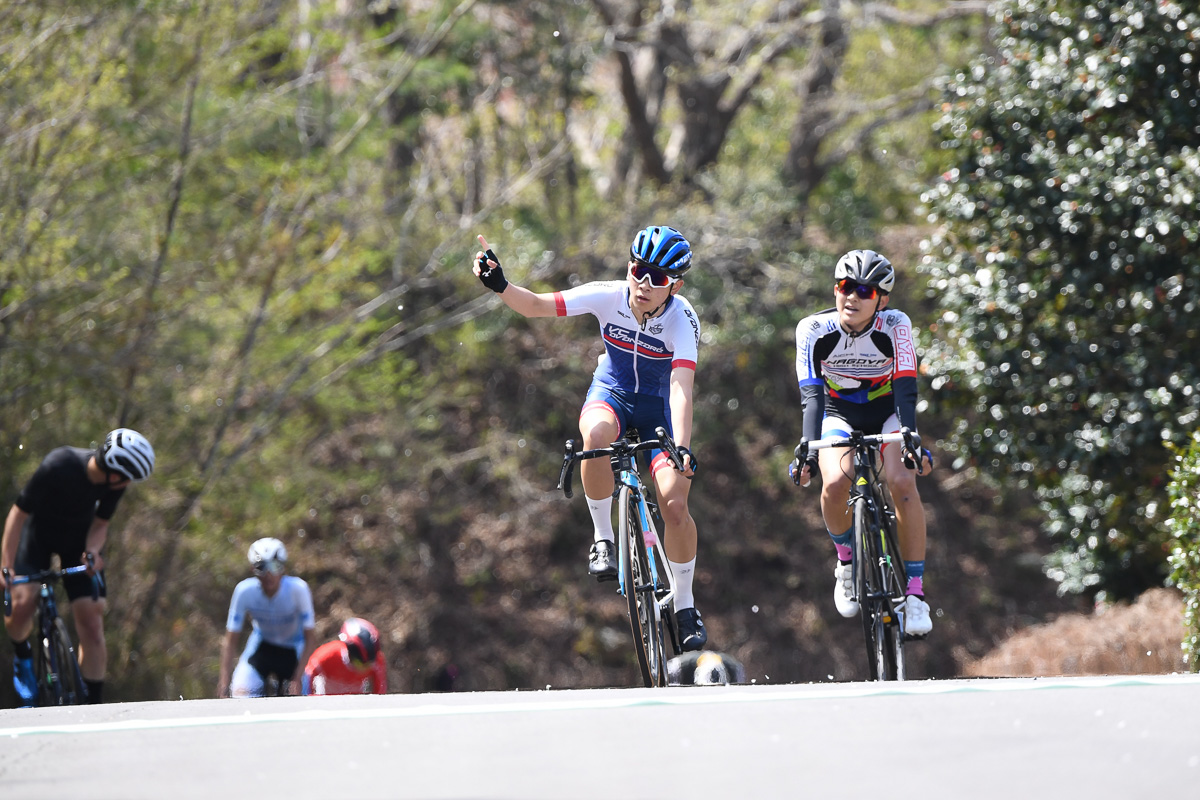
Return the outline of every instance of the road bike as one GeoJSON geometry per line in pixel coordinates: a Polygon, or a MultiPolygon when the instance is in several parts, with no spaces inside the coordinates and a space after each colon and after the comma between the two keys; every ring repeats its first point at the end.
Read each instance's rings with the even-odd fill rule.
{"type": "MultiPolygon", "coordinates": [[[[54,587],[65,576],[85,573],[94,568],[94,559],[89,554],[86,564],[58,570],[49,569],[25,576],[11,575],[7,567],[3,571],[6,587],[4,593],[4,614],[11,617],[11,586],[30,583],[39,584],[34,628],[38,635],[33,647],[34,670],[38,688],[37,701],[39,706],[81,705],[87,703],[87,690],[80,671],[79,663],[64,620],[59,616],[54,587]]],[[[103,579],[97,572],[93,577],[92,598],[98,601],[103,579]]]]}
{"type": "Polygon", "coordinates": [[[626,598],[635,651],[644,685],[648,687],[665,686],[668,680],[666,660],[680,652],[677,627],[672,607],[675,590],[674,579],[654,519],[657,514],[657,506],[638,472],[636,454],[656,448],[663,450],[676,469],[683,471],[683,461],[674,442],[663,427],[655,430],[657,439],[639,441],[635,431],[608,447],[578,452],[576,440],[567,440],[558,486],[568,499],[573,496],[572,480],[575,464],[579,461],[608,456],[616,482],[615,495],[619,500],[618,563],[618,592],[626,598]]]}
{"type": "Polygon", "coordinates": [[[886,444],[900,443],[921,471],[921,450],[919,436],[903,427],[899,432],[875,435],[854,431],[846,438],[831,438],[801,443],[795,450],[797,462],[802,465],[812,451],[831,448],[853,448],[853,477],[848,504],[853,513],[852,559],[853,597],[858,602],[867,649],[871,680],[905,680],[904,642],[910,638],[904,631],[903,608],[907,583],[902,555],[898,543],[895,513],[890,494],[881,474],[881,447],[886,444]]]}

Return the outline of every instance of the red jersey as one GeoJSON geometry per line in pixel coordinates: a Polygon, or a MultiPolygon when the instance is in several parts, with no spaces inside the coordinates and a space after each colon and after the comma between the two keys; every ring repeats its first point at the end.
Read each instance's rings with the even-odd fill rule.
{"type": "Polygon", "coordinates": [[[318,647],[308,661],[305,669],[304,682],[306,695],[383,694],[387,692],[386,663],[382,651],[378,652],[374,663],[360,671],[353,668],[348,661],[346,645],[341,640],[335,640],[318,647]]]}

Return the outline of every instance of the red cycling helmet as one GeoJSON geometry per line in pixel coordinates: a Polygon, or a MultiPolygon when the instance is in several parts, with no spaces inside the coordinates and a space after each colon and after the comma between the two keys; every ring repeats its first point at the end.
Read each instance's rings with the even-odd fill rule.
{"type": "Polygon", "coordinates": [[[370,664],[374,662],[379,651],[379,634],[376,628],[369,622],[360,618],[352,618],[345,621],[340,631],[338,638],[346,645],[348,656],[351,661],[366,664],[370,664]]]}

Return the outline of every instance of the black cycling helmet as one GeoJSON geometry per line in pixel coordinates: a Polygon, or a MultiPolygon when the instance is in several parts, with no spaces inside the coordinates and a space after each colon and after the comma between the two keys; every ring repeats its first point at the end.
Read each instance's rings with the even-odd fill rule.
{"type": "Polygon", "coordinates": [[[366,664],[374,663],[379,650],[379,633],[373,624],[361,618],[352,618],[345,621],[339,633],[339,639],[346,645],[349,658],[353,661],[366,664]]]}
{"type": "Polygon", "coordinates": [[[679,231],[669,226],[650,226],[639,232],[635,237],[630,249],[630,255],[634,261],[658,270],[672,277],[679,278],[690,269],[692,262],[692,251],[689,243],[679,231]]]}
{"type": "Polygon", "coordinates": [[[97,448],[95,456],[98,466],[107,473],[115,473],[132,482],[143,481],[151,475],[155,466],[155,453],[147,439],[136,431],[125,428],[118,428],[109,433],[102,444],[97,448]]]}
{"type": "Polygon", "coordinates": [[[895,270],[888,259],[872,250],[853,250],[848,252],[839,259],[835,268],[835,280],[849,279],[863,285],[874,286],[884,292],[891,292],[895,284],[896,275],[895,270]]]}

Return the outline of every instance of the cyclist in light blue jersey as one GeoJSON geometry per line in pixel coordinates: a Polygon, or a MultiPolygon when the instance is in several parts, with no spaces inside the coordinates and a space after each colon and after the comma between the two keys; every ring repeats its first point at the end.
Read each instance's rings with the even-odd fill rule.
{"type": "Polygon", "coordinates": [[[218,697],[258,697],[263,695],[267,681],[273,676],[278,680],[281,693],[300,694],[304,667],[315,646],[315,619],[311,592],[306,582],[299,578],[285,574],[287,553],[282,541],[272,538],[264,538],[253,542],[248,557],[256,576],[241,581],[234,589],[222,646],[218,697]],[[234,654],[247,618],[251,621],[252,631],[240,658],[234,668],[234,654]]]}
{"type": "MultiPolygon", "coordinates": [[[[664,523],[664,542],[676,583],[675,608],[683,650],[698,650],[706,644],[707,632],[694,602],[693,585],[697,547],[697,528],[688,508],[688,497],[697,462],[689,449],[692,434],[693,388],[701,329],[694,308],[679,293],[692,262],[691,246],[678,230],[667,226],[650,226],[637,234],[631,246],[625,280],[593,282],[563,291],[536,293],[508,281],[482,235],[472,272],[510,308],[525,317],[575,316],[589,313],[597,318],[605,351],[596,370],[578,421],[585,450],[606,447],[633,429],[645,439],[654,438],[656,426],[667,428],[683,456],[686,469],[680,474],[659,449],[652,452],[651,470],[664,523]]],[[[601,581],[617,579],[617,549],[612,523],[613,474],[608,462],[599,459],[582,462],[582,480],[594,526],[594,543],[589,554],[589,573],[601,581]]]]}

